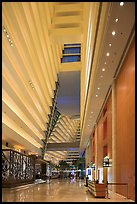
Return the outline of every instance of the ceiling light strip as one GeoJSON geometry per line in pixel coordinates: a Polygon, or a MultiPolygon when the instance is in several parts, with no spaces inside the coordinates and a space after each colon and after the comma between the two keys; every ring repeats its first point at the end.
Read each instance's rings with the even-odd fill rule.
{"type": "Polygon", "coordinates": [[[25,107],[25,110],[29,111],[26,113],[31,115],[29,116],[34,119],[32,120],[31,120],[34,124],[34,120],[37,125],[38,128],[39,126],[42,131],[44,126],[44,125],[38,116],[35,109],[35,112],[30,105],[30,104],[27,103],[26,98],[21,97],[24,95],[19,94],[20,92],[16,89],[15,88],[13,85],[13,82],[11,87],[10,82],[12,78],[8,78],[9,74],[7,72],[6,73],[4,68],[2,75],[4,84],[11,89],[10,93],[12,93],[12,99],[14,95],[14,99],[16,96],[21,102],[19,104],[17,103],[18,99],[16,102],[17,107],[21,108],[23,104],[23,107],[24,105],[23,110],[25,107]]]}
{"type": "MultiPolygon", "coordinates": [[[[42,26],[40,26],[41,22],[39,18],[38,20],[40,13],[38,16],[38,9],[35,9],[35,13],[37,13],[37,15],[34,15],[34,4],[26,4],[22,3],[22,7],[26,18],[27,20],[27,24],[24,23],[24,19],[22,17],[18,19],[22,22],[22,26],[24,26],[24,30],[26,30],[28,28],[26,27],[31,28],[24,34],[28,36],[26,37],[26,41],[28,40],[27,44],[29,45],[31,43],[30,49],[32,46],[33,48],[33,54],[32,52],[33,60],[35,56],[39,56],[35,59],[36,66],[33,67],[41,67],[42,72],[39,72],[38,78],[41,74],[41,78],[43,82],[43,86],[41,87],[43,90],[44,93],[44,85],[46,81],[44,79],[45,76],[47,79],[47,85],[49,90],[52,96],[52,91],[54,88],[54,86],[52,82],[54,82],[57,80],[53,78],[52,77],[52,67],[51,65],[47,66],[47,61],[49,61],[49,58],[47,58],[47,54],[43,54],[47,52],[47,47],[45,44],[45,48],[43,51],[43,43],[45,40],[45,36],[44,38],[43,32],[37,32],[36,28],[42,29],[42,26]],[[30,36],[32,36],[32,37],[29,44],[29,42],[30,36]],[[35,23],[30,23],[33,21],[35,23]],[[29,33],[30,31],[30,35],[27,35],[29,33]],[[46,71],[48,72],[46,74],[45,70],[46,71]],[[46,70],[43,69],[45,69],[46,66],[46,70]],[[31,19],[32,21],[29,20],[31,19]],[[30,8],[31,6],[31,10],[30,8]],[[36,23],[36,27],[35,25],[36,23]],[[46,62],[45,60],[46,58],[46,62]],[[39,60],[40,59],[42,60],[39,60]]],[[[18,16],[20,16],[19,9],[16,11],[18,16]]],[[[39,69],[35,69],[37,73],[38,70],[39,69]]]]}
{"type": "MultiPolygon", "coordinates": [[[[26,88],[26,81],[24,80],[25,76],[24,77],[25,73],[24,62],[26,63],[26,59],[24,60],[22,59],[21,50],[19,54],[18,53],[18,47],[15,51],[15,53],[16,53],[18,57],[17,58],[13,57],[15,58],[11,58],[12,54],[13,53],[10,53],[7,49],[7,47],[4,47],[3,54],[4,55],[5,55],[5,56],[13,66],[12,66],[16,73],[18,78],[20,78],[22,83],[23,83],[24,87],[26,88]],[[19,72],[19,68],[17,71],[17,67],[13,64],[16,63],[20,65],[20,71],[23,71],[21,72],[23,73],[19,72]],[[22,65],[22,70],[21,68],[22,65]]],[[[36,107],[37,110],[38,106],[36,106],[36,103],[38,99],[38,97],[34,98],[32,100],[32,101],[36,107]]],[[[34,96],[35,95],[31,96],[29,88],[28,90],[27,88],[26,91],[30,96],[30,97],[36,97],[34,96]]],[[[23,90],[22,92],[22,96],[24,94],[23,90]]],[[[14,83],[17,81],[13,81],[14,83]]],[[[4,56],[2,57],[4,58],[4,56]]],[[[42,111],[43,113],[43,110],[42,111]]],[[[44,121],[44,118],[43,119],[44,121]]]]}
{"type": "MultiPolygon", "coordinates": [[[[26,42],[27,38],[25,38],[25,32],[22,32],[22,27],[18,27],[18,23],[17,24],[18,19],[14,16],[14,20],[15,20],[14,24],[17,25],[16,28],[16,29],[18,28],[18,30],[20,34],[21,35],[16,36],[15,40],[19,42],[18,43],[17,49],[21,48],[20,49],[20,52],[18,53],[22,53],[24,54],[20,56],[23,57],[24,57],[23,62],[27,63],[26,62],[28,59],[28,63],[26,65],[27,70],[31,77],[33,76],[34,78],[34,71],[31,72],[31,71],[33,67],[33,71],[35,66],[36,68],[36,63],[34,65],[34,61],[33,59],[31,60],[29,59],[32,57],[30,53],[30,55],[26,54],[31,52],[32,51],[28,48],[28,44],[31,42],[28,43],[26,42]],[[26,44],[27,50],[29,52],[24,52],[24,50],[20,43],[20,42],[24,42],[24,48],[26,44]],[[32,63],[33,65],[30,64],[32,63]],[[24,56],[25,54],[25,58],[24,56]],[[30,58],[28,58],[29,56],[30,58]]],[[[41,92],[41,91],[37,85],[37,90],[40,94],[41,92]]],[[[19,22],[19,25],[22,25],[20,26],[24,25],[24,24],[23,20],[21,24],[21,22],[19,22]]],[[[42,104],[45,100],[41,99],[42,100],[40,100],[42,104]]],[[[47,89],[43,90],[43,93],[45,93],[45,91],[47,89]]],[[[15,9],[14,6],[12,9],[14,10],[15,9]]],[[[35,62],[37,61],[37,57],[35,60],[35,62]]],[[[35,88],[37,83],[37,81],[35,84],[35,88]]],[[[45,80],[43,81],[45,82],[46,81],[49,79],[45,80]]],[[[43,82],[43,87],[44,89],[44,84],[43,82]]],[[[13,29],[11,26],[11,30],[13,29]]],[[[52,96],[52,92],[51,90],[51,94],[52,96]]],[[[37,78],[39,75],[38,73],[37,78]]],[[[46,92],[47,94],[48,92],[48,91],[46,92]]],[[[13,6],[13,4],[11,5],[13,6]]],[[[39,67],[38,65],[37,67],[39,67]]],[[[10,22],[10,19],[9,20],[10,22]]],[[[46,75],[47,77],[47,74],[46,75]]]]}

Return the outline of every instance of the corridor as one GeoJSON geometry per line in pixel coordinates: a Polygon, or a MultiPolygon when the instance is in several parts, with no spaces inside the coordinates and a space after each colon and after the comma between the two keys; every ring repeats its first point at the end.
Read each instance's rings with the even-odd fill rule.
{"type": "Polygon", "coordinates": [[[135,202],[135,2],[87,2],[2,2],[2,202],[131,202],[135,202]],[[110,190],[106,195],[106,188],[110,190]],[[48,184],[47,178],[51,179],[48,184]],[[75,179],[70,182],[69,178],[75,179]],[[85,186],[85,179],[88,187],[85,186]]]}
{"type": "Polygon", "coordinates": [[[67,179],[61,180],[57,179],[53,180],[50,181],[50,183],[32,184],[25,185],[21,187],[18,187],[9,189],[3,188],[2,196],[2,202],[134,202],[131,200],[127,199],[123,197],[117,197],[113,198],[109,196],[111,198],[94,198],[90,192],[87,189],[84,184],[84,180],[77,180],[79,181],[74,180],[70,181],[67,179]]]}

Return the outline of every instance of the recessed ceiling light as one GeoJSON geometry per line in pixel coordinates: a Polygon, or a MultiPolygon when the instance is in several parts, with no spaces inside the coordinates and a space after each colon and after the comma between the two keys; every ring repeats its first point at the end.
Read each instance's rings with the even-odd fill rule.
{"type": "Polygon", "coordinates": [[[124,2],[120,2],[120,6],[123,6],[124,4],[124,2]]]}
{"type": "Polygon", "coordinates": [[[6,29],[4,27],[3,31],[6,32],[6,29]]]}
{"type": "Polygon", "coordinates": [[[120,19],[116,18],[115,21],[118,22],[118,20],[120,19]]]}
{"type": "Polygon", "coordinates": [[[103,75],[99,76],[102,78],[103,78],[103,75]]]}
{"type": "Polygon", "coordinates": [[[111,54],[109,53],[105,54],[108,56],[111,54]]]}
{"type": "Polygon", "coordinates": [[[93,114],[93,112],[90,113],[93,114]]]}
{"type": "Polygon", "coordinates": [[[101,88],[98,87],[97,89],[99,90],[101,88]]]}
{"type": "Polygon", "coordinates": [[[7,38],[9,38],[9,35],[7,33],[7,38]]]}
{"type": "Polygon", "coordinates": [[[97,97],[98,97],[97,93],[96,96],[97,97]]]}
{"type": "Polygon", "coordinates": [[[112,31],[112,32],[113,37],[116,33],[115,31],[112,31]]]}
{"type": "Polygon", "coordinates": [[[103,64],[108,64],[106,62],[103,64]]]}
{"type": "Polygon", "coordinates": [[[11,46],[13,46],[12,42],[10,45],[11,46]]]}
{"type": "Polygon", "coordinates": [[[110,48],[112,45],[110,42],[109,44],[110,48]]]}
{"type": "Polygon", "coordinates": [[[102,71],[105,71],[105,68],[103,68],[102,71]]]}

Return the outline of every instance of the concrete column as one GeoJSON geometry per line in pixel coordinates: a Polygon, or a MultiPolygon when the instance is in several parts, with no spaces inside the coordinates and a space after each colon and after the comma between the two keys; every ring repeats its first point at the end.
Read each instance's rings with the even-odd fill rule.
{"type": "MultiPolygon", "coordinates": [[[[112,182],[116,182],[116,95],[115,91],[116,93],[115,86],[115,81],[114,79],[112,86],[112,182]]],[[[112,187],[112,191],[115,192],[116,192],[116,187],[114,184],[112,187]]]]}

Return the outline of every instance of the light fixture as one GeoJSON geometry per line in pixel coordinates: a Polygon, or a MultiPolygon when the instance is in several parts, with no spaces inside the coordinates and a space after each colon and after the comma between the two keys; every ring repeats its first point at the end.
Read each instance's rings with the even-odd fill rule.
{"type": "Polygon", "coordinates": [[[120,6],[123,6],[124,4],[124,2],[120,2],[120,6]]]}
{"type": "Polygon", "coordinates": [[[115,31],[112,31],[112,32],[113,37],[116,33],[115,31]]]}
{"type": "Polygon", "coordinates": [[[90,113],[93,114],[93,112],[90,113]]]}
{"type": "Polygon", "coordinates": [[[102,78],[103,78],[103,75],[99,76],[102,78]]]}
{"type": "Polygon", "coordinates": [[[118,22],[118,20],[120,19],[116,18],[115,21],[118,22]]]}
{"type": "Polygon", "coordinates": [[[98,97],[97,93],[96,96],[97,97],[98,97]]]}
{"type": "Polygon", "coordinates": [[[13,46],[13,42],[12,42],[8,33],[5,27],[3,27],[3,30],[7,38],[9,43],[10,43],[10,46],[13,46]]]}
{"type": "Polygon", "coordinates": [[[108,56],[111,54],[109,53],[105,54],[108,56]]]}
{"type": "MultiPolygon", "coordinates": [[[[103,68],[102,71],[105,71],[105,68],[103,68]]],[[[103,76],[102,75],[102,77],[103,77],[103,76]]]]}
{"type": "Polygon", "coordinates": [[[97,89],[99,90],[101,88],[98,87],[97,89]]]}
{"type": "Polygon", "coordinates": [[[110,42],[109,44],[110,48],[112,45],[110,42]]]}
{"type": "Polygon", "coordinates": [[[108,64],[106,62],[103,64],[108,64]]]}

